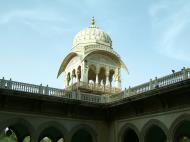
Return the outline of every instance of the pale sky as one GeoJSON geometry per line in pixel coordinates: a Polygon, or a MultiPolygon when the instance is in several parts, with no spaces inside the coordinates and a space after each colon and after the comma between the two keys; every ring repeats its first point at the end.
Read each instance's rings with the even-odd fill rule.
{"type": "Polygon", "coordinates": [[[90,25],[91,17],[95,17],[98,28],[99,27],[109,34],[112,39],[113,45],[113,49],[119,53],[129,70],[129,74],[123,71],[122,75],[123,87],[135,86],[148,81],[156,76],[160,77],[171,73],[171,69],[179,70],[183,67],[190,67],[190,0],[102,0],[75,0],[77,1],[65,0],[0,0],[0,77],[17,81],[30,83],[47,85],[58,88],[63,88],[63,75],[58,79],[56,78],[58,70],[63,59],[69,52],[71,48],[73,39],[76,33],[90,25]]]}

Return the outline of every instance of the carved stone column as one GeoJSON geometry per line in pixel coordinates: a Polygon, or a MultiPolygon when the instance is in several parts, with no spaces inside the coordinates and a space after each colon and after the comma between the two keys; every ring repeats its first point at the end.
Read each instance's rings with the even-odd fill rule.
{"type": "Polygon", "coordinates": [[[117,88],[121,88],[121,79],[120,68],[117,68],[116,71],[116,77],[115,75],[116,82],[116,86],[117,88]]]}
{"type": "Polygon", "coordinates": [[[106,86],[110,86],[109,75],[109,68],[107,68],[106,71],[106,86]]]}
{"type": "Polygon", "coordinates": [[[72,83],[73,85],[76,81],[76,72],[75,71],[77,70],[73,70],[72,73],[72,83]]]}
{"type": "Polygon", "coordinates": [[[79,68],[77,68],[77,82],[80,82],[81,80],[81,67],[79,68]]]}
{"type": "Polygon", "coordinates": [[[87,83],[88,83],[88,65],[86,59],[82,64],[82,66],[81,71],[82,69],[81,74],[81,81],[87,83]]]}
{"type": "Polygon", "coordinates": [[[96,82],[94,83],[98,84],[99,82],[99,76],[98,78],[99,72],[99,66],[96,66],[96,82]]]}
{"type": "Polygon", "coordinates": [[[69,84],[71,79],[70,73],[68,73],[67,76],[67,86],[71,85],[69,84]]]}

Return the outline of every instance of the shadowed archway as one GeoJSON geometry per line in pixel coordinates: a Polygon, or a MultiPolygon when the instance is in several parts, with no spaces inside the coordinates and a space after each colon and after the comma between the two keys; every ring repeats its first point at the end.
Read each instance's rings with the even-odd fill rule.
{"type": "Polygon", "coordinates": [[[143,126],[141,136],[142,142],[167,142],[168,138],[168,130],[166,126],[160,121],[155,119],[151,119],[153,120],[149,120],[145,125],[144,123],[144,128],[143,126]]]}
{"type": "Polygon", "coordinates": [[[52,142],[57,142],[61,139],[65,140],[63,141],[65,142],[67,141],[65,137],[67,134],[67,132],[65,128],[63,127],[65,126],[63,126],[57,122],[54,122],[50,121],[52,122],[47,122],[41,125],[38,129],[38,133],[37,138],[38,142],[41,142],[44,138],[46,139],[50,139],[51,141],[52,142]]]}
{"type": "Polygon", "coordinates": [[[139,142],[138,136],[137,135],[134,130],[133,130],[129,128],[129,129],[126,130],[123,137],[123,141],[121,142],[139,142]]]}
{"type": "Polygon", "coordinates": [[[124,125],[121,129],[119,133],[119,142],[139,142],[139,132],[135,125],[128,123],[124,125]]]}
{"type": "Polygon", "coordinates": [[[145,142],[166,142],[167,138],[167,137],[161,128],[155,125],[152,125],[147,131],[145,137],[145,142]]]}
{"type": "Polygon", "coordinates": [[[33,133],[35,132],[34,128],[33,127],[27,120],[18,118],[14,118],[16,119],[11,119],[4,121],[0,122],[0,131],[2,136],[3,134],[9,137],[16,137],[14,138],[16,141],[23,142],[26,137],[30,137],[31,142],[34,135],[33,133]]]}
{"type": "Polygon", "coordinates": [[[70,137],[70,141],[73,142],[96,142],[97,140],[96,141],[97,137],[96,139],[97,136],[95,131],[90,126],[82,124],[83,125],[79,125],[73,128],[70,134],[71,134],[70,137]]]}
{"type": "Polygon", "coordinates": [[[174,142],[190,142],[190,116],[189,114],[186,114],[179,116],[173,123],[170,129],[171,136],[171,140],[174,142]]]}

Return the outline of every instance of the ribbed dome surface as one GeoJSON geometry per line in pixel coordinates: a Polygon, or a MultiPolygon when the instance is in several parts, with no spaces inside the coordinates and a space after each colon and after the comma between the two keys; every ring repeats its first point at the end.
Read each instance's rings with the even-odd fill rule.
{"type": "Polygon", "coordinates": [[[77,33],[73,41],[73,47],[74,47],[80,44],[87,45],[93,44],[96,43],[102,44],[110,47],[112,46],[112,42],[110,36],[106,33],[97,27],[96,28],[95,21],[92,21],[92,25],[88,28],[86,28],[83,30],[77,33]]]}

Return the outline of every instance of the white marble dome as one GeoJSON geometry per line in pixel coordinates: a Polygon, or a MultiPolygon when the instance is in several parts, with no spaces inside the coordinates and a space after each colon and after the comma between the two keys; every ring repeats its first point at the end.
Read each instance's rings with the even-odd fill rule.
{"type": "Polygon", "coordinates": [[[79,45],[85,45],[83,46],[94,44],[101,44],[106,46],[110,46],[108,47],[112,48],[112,41],[109,35],[103,31],[95,25],[95,20],[93,19],[92,18],[92,22],[90,27],[86,28],[83,30],[77,33],[73,41],[73,47],[75,47],[79,45]]]}

